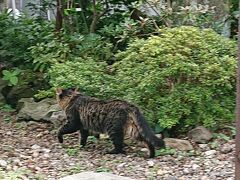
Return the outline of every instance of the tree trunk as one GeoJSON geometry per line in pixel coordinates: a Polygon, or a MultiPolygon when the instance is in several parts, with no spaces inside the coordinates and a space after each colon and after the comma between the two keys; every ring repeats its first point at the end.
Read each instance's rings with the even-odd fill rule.
{"type": "Polygon", "coordinates": [[[96,0],[93,0],[93,17],[90,27],[90,33],[95,33],[95,31],[98,19],[98,15],[96,7],[96,0]]]}
{"type": "Polygon", "coordinates": [[[58,32],[60,32],[61,28],[62,30],[63,20],[63,4],[61,0],[57,0],[57,4],[56,19],[55,30],[58,32]]]}

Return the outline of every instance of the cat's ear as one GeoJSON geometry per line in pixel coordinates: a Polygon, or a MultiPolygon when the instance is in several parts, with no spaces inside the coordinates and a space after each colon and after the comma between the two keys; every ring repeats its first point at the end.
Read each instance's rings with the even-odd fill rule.
{"type": "Polygon", "coordinates": [[[57,88],[56,89],[56,95],[58,95],[62,94],[63,89],[59,87],[57,88]]]}
{"type": "Polygon", "coordinates": [[[72,89],[75,94],[79,94],[80,93],[78,89],[79,88],[74,88],[72,89]]]}

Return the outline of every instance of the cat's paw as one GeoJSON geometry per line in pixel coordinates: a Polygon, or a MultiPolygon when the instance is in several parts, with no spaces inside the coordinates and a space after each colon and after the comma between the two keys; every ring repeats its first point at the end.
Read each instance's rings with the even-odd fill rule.
{"type": "Polygon", "coordinates": [[[125,154],[127,153],[123,150],[114,149],[110,151],[107,151],[106,155],[107,154],[125,154]]]}
{"type": "Polygon", "coordinates": [[[82,142],[81,140],[80,146],[83,147],[86,145],[86,142],[82,142]]]}
{"type": "Polygon", "coordinates": [[[63,136],[62,135],[58,135],[58,139],[59,143],[63,143],[63,136]]]}

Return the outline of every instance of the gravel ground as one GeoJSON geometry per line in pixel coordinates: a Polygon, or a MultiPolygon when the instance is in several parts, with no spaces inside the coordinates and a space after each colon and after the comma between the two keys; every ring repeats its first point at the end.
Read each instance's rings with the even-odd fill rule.
{"type": "Polygon", "coordinates": [[[91,137],[85,148],[79,148],[78,133],[65,136],[65,140],[63,145],[58,143],[56,137],[56,133],[52,130],[52,126],[46,123],[26,122],[15,122],[9,123],[5,122],[11,118],[0,113],[0,179],[4,177],[8,179],[11,177],[27,180],[28,179],[47,179],[54,180],[67,175],[85,171],[108,172],[140,180],[156,180],[154,179],[165,180],[234,180],[234,140],[225,141],[221,140],[215,140],[208,144],[195,145],[195,151],[188,152],[174,151],[165,151],[166,155],[162,155],[152,159],[145,158],[146,155],[145,148],[135,144],[126,147],[127,155],[113,155],[105,154],[112,146],[108,139],[97,140],[91,137]]]}

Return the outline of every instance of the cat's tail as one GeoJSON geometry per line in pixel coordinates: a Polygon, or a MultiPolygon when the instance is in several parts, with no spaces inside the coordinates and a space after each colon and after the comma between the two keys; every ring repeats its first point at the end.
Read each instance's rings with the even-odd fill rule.
{"type": "Polygon", "coordinates": [[[136,121],[140,135],[144,138],[144,140],[156,147],[163,148],[165,148],[165,143],[163,139],[164,138],[158,138],[153,131],[149,126],[142,113],[138,110],[136,112],[136,121]]]}

